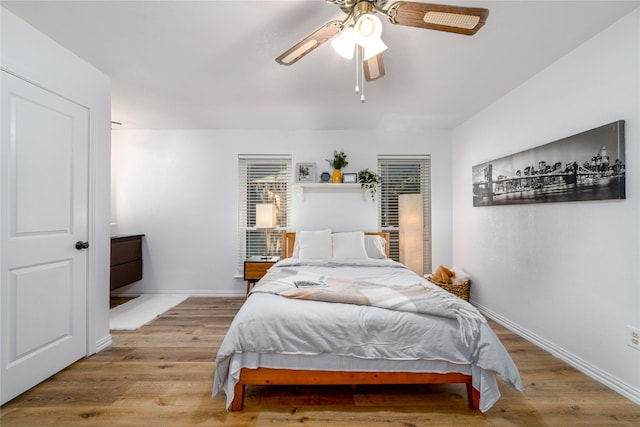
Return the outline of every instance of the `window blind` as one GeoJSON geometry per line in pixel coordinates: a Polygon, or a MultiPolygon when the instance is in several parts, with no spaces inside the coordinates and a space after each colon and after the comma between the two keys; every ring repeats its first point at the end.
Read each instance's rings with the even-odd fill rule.
{"type": "Polygon", "coordinates": [[[291,156],[285,155],[239,155],[238,160],[239,180],[238,222],[239,226],[238,245],[238,272],[242,275],[244,262],[249,256],[279,256],[281,252],[282,233],[287,230],[291,216],[292,176],[291,156]],[[256,227],[256,205],[264,203],[274,204],[276,213],[276,224],[275,228],[263,229],[256,227]]]}
{"type": "Polygon", "coordinates": [[[430,155],[410,155],[404,156],[378,155],[378,172],[382,179],[381,185],[379,189],[379,211],[378,216],[379,230],[390,233],[390,257],[398,262],[400,258],[399,249],[399,221],[398,196],[402,194],[423,194],[423,243],[424,247],[423,256],[423,269],[424,273],[432,271],[431,260],[431,210],[430,187],[430,155]]]}

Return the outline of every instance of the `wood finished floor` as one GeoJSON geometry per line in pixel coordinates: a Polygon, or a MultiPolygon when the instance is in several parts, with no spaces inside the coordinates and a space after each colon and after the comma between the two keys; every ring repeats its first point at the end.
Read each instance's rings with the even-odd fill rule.
{"type": "Polygon", "coordinates": [[[311,426],[640,426],[640,407],[496,324],[489,322],[519,367],[525,389],[522,394],[511,389],[499,380],[502,397],[492,409],[484,414],[467,408],[465,385],[335,387],[247,387],[244,412],[226,413],[224,394],[211,398],[215,354],[234,315],[243,302],[244,298],[190,298],[151,323],[135,331],[112,331],[113,343],[108,349],[76,363],[0,408],[1,426],[186,426],[191,425],[224,426],[300,425],[311,426]]]}

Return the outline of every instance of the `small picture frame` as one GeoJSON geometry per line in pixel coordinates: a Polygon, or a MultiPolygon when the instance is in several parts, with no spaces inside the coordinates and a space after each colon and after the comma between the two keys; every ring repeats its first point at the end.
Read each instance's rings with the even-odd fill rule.
{"type": "Polygon", "coordinates": [[[316,178],[316,163],[296,163],[295,176],[296,182],[301,183],[311,183],[315,182],[316,178]]]}
{"type": "Polygon", "coordinates": [[[357,183],[357,174],[355,173],[343,173],[342,175],[343,179],[343,183],[357,183]]]}

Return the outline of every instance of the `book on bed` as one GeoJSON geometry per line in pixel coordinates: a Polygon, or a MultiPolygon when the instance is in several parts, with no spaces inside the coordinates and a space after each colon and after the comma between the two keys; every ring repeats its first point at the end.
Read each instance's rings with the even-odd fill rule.
{"type": "Polygon", "coordinates": [[[299,280],[294,282],[295,286],[298,288],[309,288],[320,287],[324,287],[328,286],[327,283],[322,280],[299,280]]]}

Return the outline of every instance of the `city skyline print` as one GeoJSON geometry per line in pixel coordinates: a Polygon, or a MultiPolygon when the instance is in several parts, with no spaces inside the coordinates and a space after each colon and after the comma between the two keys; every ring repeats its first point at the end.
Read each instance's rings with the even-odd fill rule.
{"type": "Polygon", "coordinates": [[[581,201],[615,199],[625,199],[625,157],[624,120],[620,120],[587,131],[472,167],[473,193],[473,207],[518,204],[581,201]]]}

